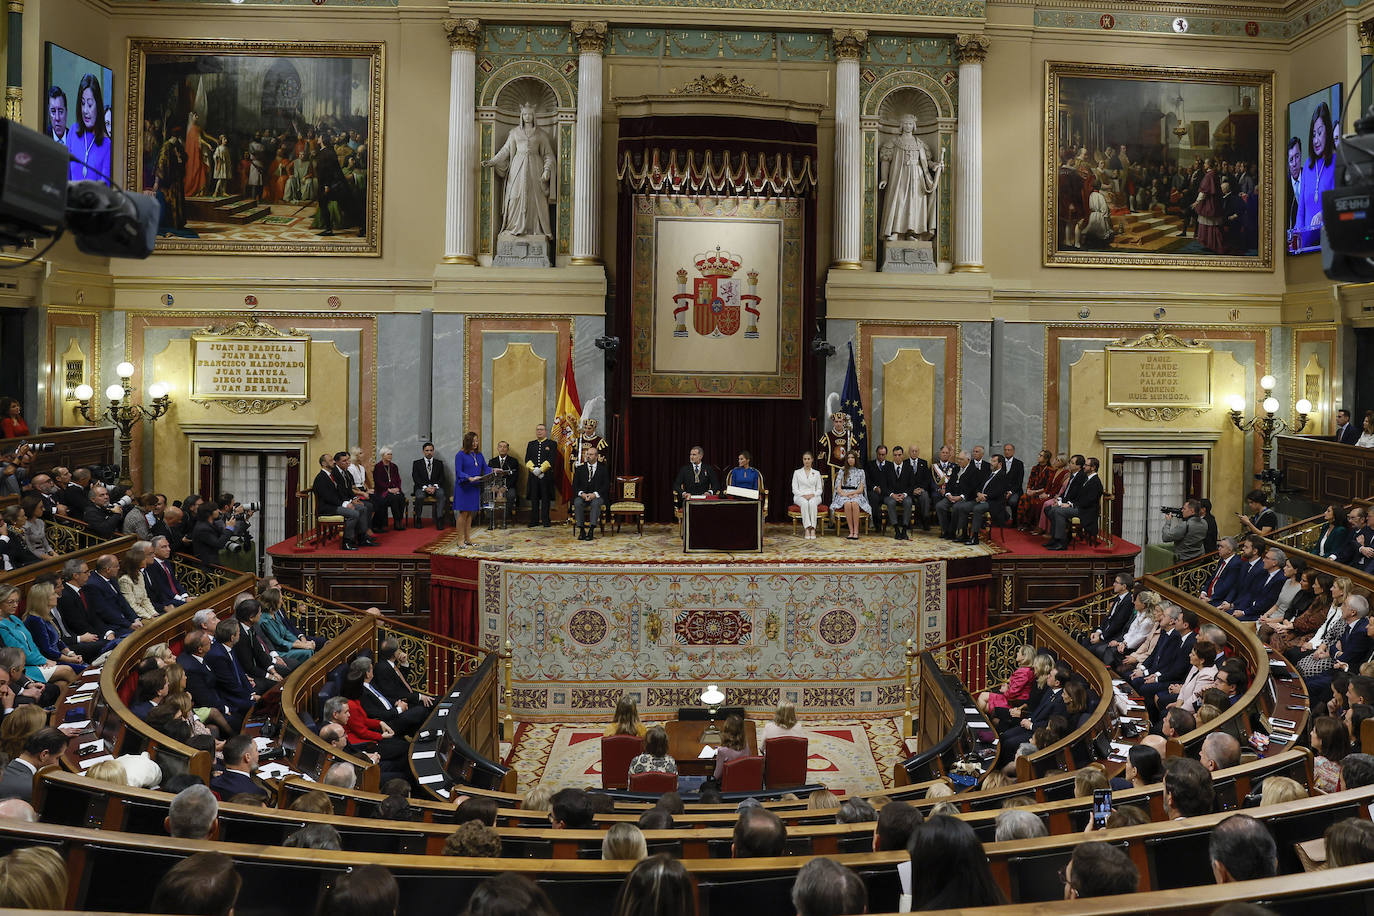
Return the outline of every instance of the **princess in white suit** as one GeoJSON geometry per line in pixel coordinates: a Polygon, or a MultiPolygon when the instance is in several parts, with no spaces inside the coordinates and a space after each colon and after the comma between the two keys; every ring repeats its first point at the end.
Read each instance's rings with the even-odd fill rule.
{"type": "Polygon", "coordinates": [[[819,471],[813,468],[814,455],[808,450],[802,457],[803,466],[794,471],[792,482],[793,499],[800,511],[802,522],[805,528],[805,539],[816,539],[817,510],[823,496],[823,478],[819,471]]]}

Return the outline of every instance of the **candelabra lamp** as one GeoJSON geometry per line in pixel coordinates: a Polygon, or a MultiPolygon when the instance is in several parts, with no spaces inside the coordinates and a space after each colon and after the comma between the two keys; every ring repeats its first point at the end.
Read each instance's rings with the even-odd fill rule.
{"type": "Polygon", "coordinates": [[[700,701],[709,708],[710,719],[707,727],[703,732],[701,740],[704,745],[719,745],[721,741],[721,735],[716,725],[716,718],[719,712],[719,708],[726,698],[724,693],[718,689],[718,685],[709,685],[700,695],[700,701]]]}
{"type": "Polygon", "coordinates": [[[77,410],[83,418],[92,423],[107,421],[118,429],[121,452],[119,478],[118,483],[125,488],[131,486],[130,465],[130,452],[134,429],[142,419],[151,423],[165,415],[170,405],[169,386],[155,381],[147,390],[151,400],[147,406],[133,402],[135,390],[131,382],[135,366],[128,362],[122,362],[115,368],[121,382],[109,386],[105,393],[110,403],[103,410],[92,404],[94,389],[84,383],[74,390],[79,402],[77,410]]]}
{"type": "Polygon", "coordinates": [[[1285,432],[1300,433],[1306,426],[1312,406],[1308,398],[1299,399],[1294,406],[1296,417],[1292,424],[1276,414],[1280,407],[1279,400],[1272,395],[1277,380],[1271,375],[1266,375],[1259,381],[1264,395],[1259,406],[1264,412],[1247,419],[1244,415],[1246,403],[1242,395],[1234,395],[1229,399],[1230,419],[1234,426],[1242,432],[1254,431],[1260,439],[1262,454],[1262,468],[1261,485],[1264,492],[1273,501],[1273,475],[1269,474],[1274,438],[1285,432]]]}

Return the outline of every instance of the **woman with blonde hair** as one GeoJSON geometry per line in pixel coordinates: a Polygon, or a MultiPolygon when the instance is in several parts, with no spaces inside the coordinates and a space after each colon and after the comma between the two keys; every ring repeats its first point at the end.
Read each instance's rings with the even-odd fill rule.
{"type": "Polygon", "coordinates": [[[82,657],[65,644],[52,620],[52,609],[56,606],[58,599],[57,587],[52,582],[36,582],[28,591],[23,622],[41,653],[53,663],[69,665],[75,674],[82,672],[86,668],[82,657]]]}
{"type": "Polygon", "coordinates": [[[1263,780],[1261,792],[1261,807],[1308,798],[1308,792],[1300,783],[1288,777],[1272,775],[1263,780]]]}
{"type": "Polygon", "coordinates": [[[713,775],[717,781],[722,778],[725,764],[731,760],[749,755],[746,744],[743,718],[735,713],[726,718],[721,727],[721,742],[714,757],[716,762],[713,775]]]}
{"type": "Polygon", "coordinates": [[[646,730],[639,716],[637,702],[628,695],[623,695],[618,701],[613,716],[613,721],[605,730],[604,735],[608,737],[616,735],[633,735],[642,739],[645,735],[646,730]]]}
{"type": "Polygon", "coordinates": [[[59,685],[75,683],[77,675],[70,665],[57,663],[45,657],[19,615],[20,589],[11,585],[0,585],[0,644],[17,649],[24,654],[23,664],[25,676],[40,683],[59,685]]]}
{"type": "Polygon", "coordinates": [[[549,786],[541,784],[529,790],[523,797],[520,805],[521,810],[545,812],[550,810],[553,792],[549,786]]]}
{"type": "Polygon", "coordinates": [[[1008,680],[995,689],[980,693],[975,700],[978,709],[987,715],[991,708],[1008,708],[1013,700],[1019,704],[1029,699],[1031,681],[1036,678],[1036,672],[1032,667],[1036,654],[1035,647],[1023,643],[1017,649],[1015,655],[1015,668],[1008,680]]]}
{"type": "Polygon", "coordinates": [[[840,804],[839,799],[830,790],[823,788],[811,793],[808,798],[807,810],[814,811],[819,810],[828,811],[838,808],[840,804]]]}
{"type": "Polygon", "coordinates": [[[1327,855],[1327,868],[1337,868],[1374,862],[1374,825],[1369,821],[1353,817],[1340,820],[1326,829],[1325,840],[1327,855]]]}
{"type": "Polygon", "coordinates": [[[128,786],[129,782],[123,767],[115,760],[107,760],[99,762],[88,768],[85,772],[86,777],[94,780],[122,786],[128,786]]]}
{"type": "Polygon", "coordinates": [[[647,845],[643,834],[638,827],[627,822],[619,822],[612,825],[603,840],[601,859],[606,860],[632,860],[637,861],[647,857],[647,845]]]}
{"type": "Polygon", "coordinates": [[[144,541],[139,541],[126,552],[120,563],[118,583],[119,591],[140,619],[147,619],[158,616],[158,612],[147,595],[143,571],[152,561],[151,543],[144,541]],[[147,545],[147,549],[140,549],[143,545],[147,545]]]}
{"type": "Polygon", "coordinates": [[[17,849],[0,859],[0,907],[22,909],[59,910],[64,909],[68,882],[65,862],[58,852],[47,846],[35,846],[17,849]]]}
{"type": "Polygon", "coordinates": [[[144,658],[152,658],[157,660],[158,664],[162,667],[167,667],[172,665],[176,665],[176,657],[167,644],[163,643],[158,643],[148,647],[145,651],[144,658]]]}
{"type": "Polygon", "coordinates": [[[795,704],[789,701],[781,701],[777,706],[772,720],[765,725],[761,739],[764,743],[772,738],[787,736],[804,736],[804,729],[798,725],[795,704]]]}

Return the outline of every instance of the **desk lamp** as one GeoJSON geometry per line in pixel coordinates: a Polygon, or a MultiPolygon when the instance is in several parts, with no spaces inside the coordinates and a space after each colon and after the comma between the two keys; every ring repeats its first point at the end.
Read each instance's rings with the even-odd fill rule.
{"type": "Polygon", "coordinates": [[[719,706],[725,701],[725,695],[715,684],[707,686],[700,696],[700,702],[709,707],[708,713],[710,717],[710,721],[701,738],[703,744],[719,745],[721,739],[721,735],[715,724],[715,719],[718,713],[719,706]]]}

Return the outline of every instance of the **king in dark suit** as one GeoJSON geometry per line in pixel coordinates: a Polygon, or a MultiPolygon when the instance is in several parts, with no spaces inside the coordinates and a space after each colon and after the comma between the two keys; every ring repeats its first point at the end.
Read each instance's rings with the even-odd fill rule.
{"type": "Polygon", "coordinates": [[[528,471],[527,496],[532,502],[528,526],[534,527],[542,523],[544,527],[551,527],[550,511],[555,489],[554,465],[558,459],[557,445],[547,436],[547,428],[543,423],[536,426],[536,438],[527,443],[524,459],[528,471]]]}
{"type": "Polygon", "coordinates": [[[583,454],[584,462],[576,467],[573,477],[573,512],[579,540],[593,540],[593,531],[599,522],[602,506],[610,492],[609,470],[605,462],[599,460],[598,452],[595,446],[588,446],[583,454]],[[584,520],[590,509],[590,524],[584,527],[584,520]]]}
{"type": "Polygon", "coordinates": [[[704,462],[704,453],[700,446],[694,446],[689,453],[689,462],[678,471],[673,484],[674,499],[679,499],[685,496],[699,496],[718,492],[721,487],[714,468],[704,462]]]}
{"type": "Polygon", "coordinates": [[[956,527],[966,530],[966,545],[978,544],[978,535],[985,518],[990,515],[995,522],[1005,523],[1007,519],[1006,500],[1010,487],[1001,456],[993,455],[990,459],[992,471],[983,482],[972,500],[961,500],[955,511],[956,527]]]}
{"type": "Polygon", "coordinates": [[[414,524],[417,528],[422,526],[421,515],[424,502],[431,500],[431,517],[435,524],[437,530],[443,530],[446,507],[449,503],[447,477],[443,460],[435,455],[435,445],[431,442],[426,442],[423,447],[423,457],[414,460],[412,467],[412,509],[414,524]]]}

